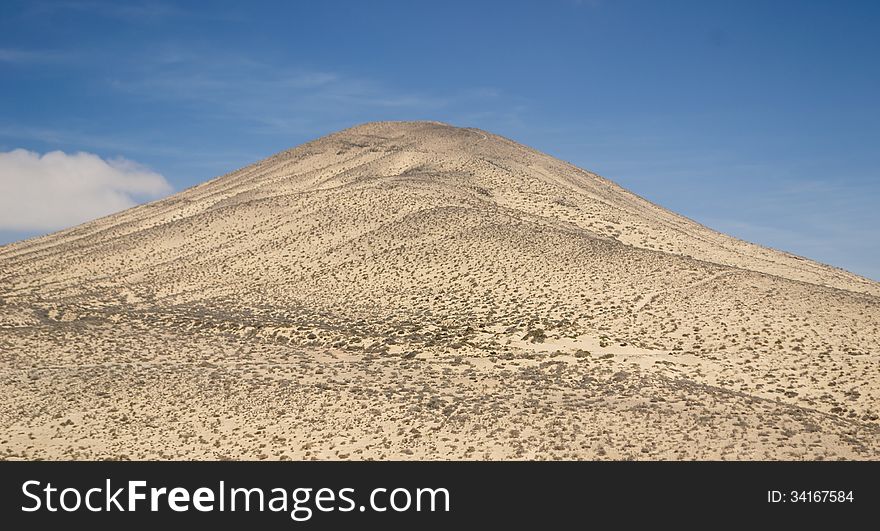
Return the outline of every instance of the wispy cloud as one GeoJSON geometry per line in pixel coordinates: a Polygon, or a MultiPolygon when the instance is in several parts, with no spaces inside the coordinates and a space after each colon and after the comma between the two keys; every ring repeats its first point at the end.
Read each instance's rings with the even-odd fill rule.
{"type": "Polygon", "coordinates": [[[22,64],[24,65],[54,63],[60,63],[69,61],[75,57],[73,53],[50,50],[35,50],[8,48],[0,48],[0,63],[22,64]]]}
{"type": "Polygon", "coordinates": [[[452,94],[443,94],[406,90],[367,78],[350,75],[340,71],[308,68],[256,60],[246,56],[205,53],[165,49],[131,63],[139,66],[120,73],[110,81],[113,89],[132,97],[180,105],[188,112],[215,120],[228,119],[252,132],[277,133],[314,130],[317,123],[332,124],[340,120],[408,112],[425,114],[449,111],[457,101],[491,98],[495,94],[486,90],[473,93],[463,91],[452,94]]]}
{"type": "Polygon", "coordinates": [[[765,185],[761,192],[748,195],[749,201],[736,211],[740,215],[734,218],[729,214],[725,218],[705,217],[701,220],[717,230],[833,265],[844,267],[854,272],[880,280],[880,236],[875,228],[880,225],[880,214],[876,207],[880,200],[875,187],[830,179],[804,179],[799,181],[785,180],[765,185]]]}
{"type": "Polygon", "coordinates": [[[742,239],[792,253],[834,266],[841,267],[857,274],[880,281],[880,254],[876,249],[876,232],[873,227],[843,222],[816,230],[816,225],[806,225],[796,228],[791,228],[737,219],[726,219],[707,218],[700,220],[715,229],[742,239]]]}
{"type": "Polygon", "coordinates": [[[153,21],[157,19],[186,14],[180,6],[167,2],[153,1],[131,2],[121,2],[109,0],[61,0],[43,1],[37,0],[29,3],[24,14],[34,16],[43,16],[68,12],[84,13],[94,16],[122,19],[135,22],[140,21],[153,21]]]}
{"type": "Polygon", "coordinates": [[[32,140],[46,145],[59,147],[80,146],[86,146],[90,149],[117,153],[121,152],[168,156],[178,156],[193,155],[193,149],[167,143],[154,143],[146,142],[141,139],[127,138],[122,135],[99,134],[91,133],[77,127],[46,127],[19,125],[15,126],[5,125],[0,125],[0,138],[5,138],[11,141],[32,140]]]}

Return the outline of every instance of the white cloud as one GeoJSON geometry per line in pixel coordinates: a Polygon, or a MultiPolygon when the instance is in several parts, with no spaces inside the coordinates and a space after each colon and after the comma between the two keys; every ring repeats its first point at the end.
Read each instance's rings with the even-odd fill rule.
{"type": "Polygon", "coordinates": [[[23,149],[17,149],[9,152],[0,152],[0,230],[21,231],[49,231],[71,226],[134,206],[140,201],[161,197],[171,191],[171,187],[164,177],[135,162],[121,158],[105,160],[94,154],[82,152],[69,154],[57,150],[42,155],[23,149]]]}

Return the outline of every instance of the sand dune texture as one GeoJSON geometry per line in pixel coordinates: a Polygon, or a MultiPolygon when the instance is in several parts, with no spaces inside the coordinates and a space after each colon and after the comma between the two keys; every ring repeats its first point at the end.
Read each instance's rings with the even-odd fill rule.
{"type": "Polygon", "coordinates": [[[431,122],[383,122],[362,125],[316,140],[164,199],[61,232],[0,248],[0,459],[880,459],[880,284],[841,270],[725,236],[653,204],[592,173],[490,133],[431,122]]]}

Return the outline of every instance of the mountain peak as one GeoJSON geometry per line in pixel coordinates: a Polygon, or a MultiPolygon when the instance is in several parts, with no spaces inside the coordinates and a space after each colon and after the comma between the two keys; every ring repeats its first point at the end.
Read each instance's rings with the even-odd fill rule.
{"type": "Polygon", "coordinates": [[[35,411],[31,424],[38,433],[55,434],[59,417],[75,412],[76,424],[60,424],[71,437],[12,437],[7,446],[25,457],[168,456],[165,442],[178,430],[188,458],[279,456],[312,457],[388,458],[390,426],[401,426],[393,450],[421,458],[474,458],[473,447],[498,457],[625,458],[633,440],[652,441],[641,449],[640,457],[687,458],[787,458],[792,439],[778,425],[799,433],[798,458],[876,458],[878,387],[865,378],[877,372],[880,285],[850,273],[723,235],[647,201],[597,175],[491,133],[434,122],[371,122],[326,136],[163,199],[48,236],[0,248],[0,342],[8,372],[3,393],[18,411],[35,411]],[[763,441],[728,454],[731,440],[763,441]],[[163,431],[146,424],[163,418],[180,419],[163,431]],[[410,438],[411,427],[432,426],[410,438]],[[663,423],[645,422],[646,410],[663,423]]]}
{"type": "Polygon", "coordinates": [[[464,127],[458,127],[447,123],[436,121],[376,121],[360,124],[327,136],[323,140],[334,140],[354,142],[367,142],[378,146],[384,142],[398,142],[405,141],[415,146],[446,152],[455,149],[467,150],[469,144],[474,145],[479,141],[488,140],[490,134],[479,129],[464,127]]]}
{"type": "MultiPolygon", "coordinates": [[[[444,207],[501,214],[517,220],[640,249],[828,287],[880,295],[879,284],[847,272],[720,234],[652,203],[599,176],[508,139],[476,128],[460,127],[437,121],[376,121],[356,125],[283,152],[170,197],[40,239],[38,245],[57,244],[76,234],[141,235],[162,226],[165,230],[222,212],[241,212],[257,205],[261,209],[250,214],[256,222],[264,217],[272,225],[273,212],[299,216],[329,201],[355,195],[370,203],[386,201],[361,212],[367,226],[405,211],[428,212],[444,207]],[[410,198],[410,204],[394,206],[403,197],[410,198]],[[393,189],[397,195],[385,197],[393,189]]],[[[5,247],[0,256],[15,256],[35,246],[25,242],[5,247]]],[[[267,237],[264,223],[255,227],[254,237],[267,237]]],[[[351,211],[363,210],[351,202],[351,211]]]]}

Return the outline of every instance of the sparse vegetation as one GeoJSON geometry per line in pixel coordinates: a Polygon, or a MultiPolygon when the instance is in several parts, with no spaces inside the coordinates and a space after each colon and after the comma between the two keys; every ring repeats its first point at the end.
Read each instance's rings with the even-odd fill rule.
{"type": "Polygon", "coordinates": [[[0,459],[657,459],[791,459],[878,459],[879,287],[849,274],[726,237],[655,208],[590,173],[484,133],[433,124],[378,123],[315,141],[169,198],[54,235],[0,249],[0,459]]]}

